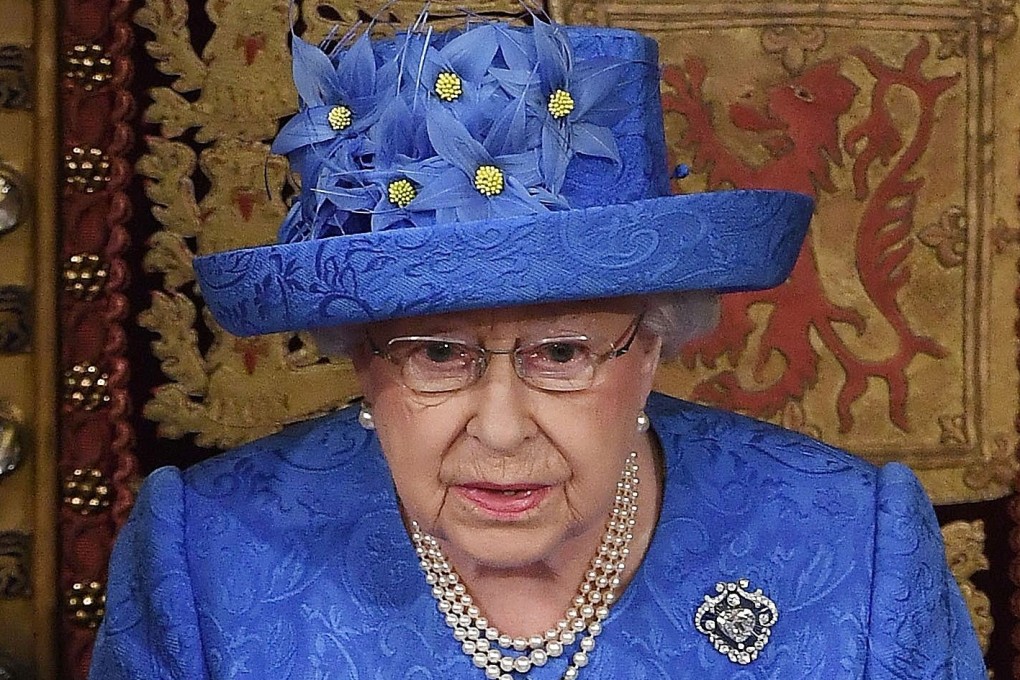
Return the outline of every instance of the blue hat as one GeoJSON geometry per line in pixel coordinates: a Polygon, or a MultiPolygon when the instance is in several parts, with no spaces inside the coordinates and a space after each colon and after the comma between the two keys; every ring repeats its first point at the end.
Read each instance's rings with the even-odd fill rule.
{"type": "Polygon", "coordinates": [[[286,154],[302,181],[301,192],[285,219],[276,244],[206,255],[194,261],[203,295],[221,326],[238,336],[289,331],[472,309],[696,289],[730,291],[768,288],[784,281],[796,259],[813,209],[810,197],[783,191],[747,190],[670,195],[659,86],[658,45],[646,36],[620,29],[563,27],[537,20],[530,29],[485,23],[442,34],[421,27],[387,40],[348,36],[323,49],[293,38],[294,74],[301,106],[273,143],[274,152],[286,154]]]}

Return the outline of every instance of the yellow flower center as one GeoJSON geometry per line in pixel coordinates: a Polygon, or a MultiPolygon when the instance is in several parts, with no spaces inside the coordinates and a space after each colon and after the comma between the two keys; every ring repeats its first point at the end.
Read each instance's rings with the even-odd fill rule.
{"type": "Polygon", "coordinates": [[[502,171],[497,167],[490,165],[483,165],[478,168],[475,174],[474,186],[483,196],[490,197],[500,194],[504,189],[504,176],[502,171]]]}
{"type": "Polygon", "coordinates": [[[349,127],[353,121],[353,114],[350,108],[343,105],[339,105],[331,108],[327,115],[327,121],[331,128],[336,131],[341,131],[349,127]]]}
{"type": "Polygon", "coordinates": [[[416,196],[417,192],[413,184],[406,177],[392,181],[388,186],[388,199],[390,203],[402,209],[406,207],[416,196]]]}
{"type": "Polygon", "coordinates": [[[562,89],[557,89],[550,95],[548,105],[548,110],[555,119],[562,119],[571,113],[575,107],[575,103],[570,93],[562,89]]]}
{"type": "Polygon", "coordinates": [[[462,79],[455,73],[446,71],[439,74],[435,84],[435,90],[440,99],[449,102],[457,99],[463,94],[462,79]]]}

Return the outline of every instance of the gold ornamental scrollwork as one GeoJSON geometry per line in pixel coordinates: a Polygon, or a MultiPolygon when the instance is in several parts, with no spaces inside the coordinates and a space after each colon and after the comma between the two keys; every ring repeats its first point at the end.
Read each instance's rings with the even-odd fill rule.
{"type": "Polygon", "coordinates": [[[161,436],[177,438],[193,433],[202,446],[230,447],[278,430],[282,425],[343,405],[355,391],[348,364],[320,360],[309,337],[283,334],[249,339],[236,338],[223,331],[198,303],[200,296],[191,260],[199,254],[271,242],[287,208],[283,196],[295,190],[285,159],[270,155],[268,145],[283,118],[296,109],[296,95],[291,84],[288,41],[291,4],[288,0],[209,4],[206,9],[214,30],[201,53],[195,50],[188,32],[188,4],[177,0],[147,2],[135,19],[153,34],[146,47],[162,72],[175,78],[170,87],[154,88],[146,118],[160,125],[162,135],[149,138],[149,149],[137,165],[139,173],[150,179],[145,188],[161,228],[151,239],[144,260],[145,270],[162,275],[163,288],[153,293],[151,306],[139,316],[139,323],[158,335],[152,347],[169,382],[156,389],[143,414],[158,423],[161,436]],[[185,136],[188,129],[204,147],[194,148],[185,136]]]}
{"type": "Polygon", "coordinates": [[[989,563],[985,553],[985,530],[983,521],[977,520],[972,522],[958,521],[950,523],[942,527],[942,531],[947,559],[952,573],[959,585],[970,614],[982,651],[987,651],[994,624],[990,609],[990,601],[987,595],[977,588],[971,580],[975,572],[989,569],[989,563]]]}

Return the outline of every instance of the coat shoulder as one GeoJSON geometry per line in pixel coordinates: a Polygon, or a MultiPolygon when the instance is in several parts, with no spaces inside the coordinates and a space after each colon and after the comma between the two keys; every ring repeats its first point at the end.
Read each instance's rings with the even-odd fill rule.
{"type": "Polygon", "coordinates": [[[848,452],[798,432],[732,412],[700,405],[660,394],[652,394],[648,410],[668,457],[672,455],[688,455],[694,450],[715,457],[731,458],[735,462],[764,471],[772,469],[790,479],[807,481],[834,475],[844,477],[846,482],[856,480],[870,489],[874,488],[878,475],[876,466],[848,452]]]}

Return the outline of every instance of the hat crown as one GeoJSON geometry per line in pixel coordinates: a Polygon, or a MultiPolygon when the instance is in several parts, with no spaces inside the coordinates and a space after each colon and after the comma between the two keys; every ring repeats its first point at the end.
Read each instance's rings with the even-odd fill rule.
{"type": "Polygon", "coordinates": [[[280,229],[280,241],[287,242],[405,227],[420,227],[625,203],[669,194],[658,76],[658,51],[655,41],[627,30],[555,26],[536,20],[534,27],[514,28],[501,24],[482,24],[444,33],[417,31],[374,42],[364,34],[327,53],[294,37],[294,75],[302,107],[274,142],[273,151],[287,154],[302,179],[302,192],[280,229]]]}

